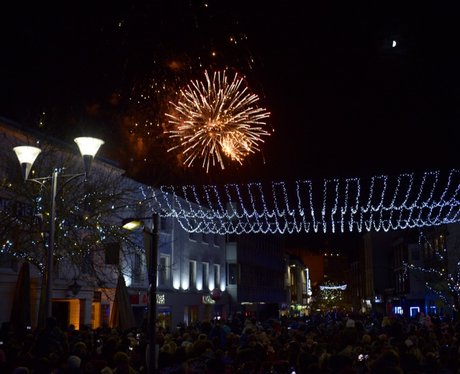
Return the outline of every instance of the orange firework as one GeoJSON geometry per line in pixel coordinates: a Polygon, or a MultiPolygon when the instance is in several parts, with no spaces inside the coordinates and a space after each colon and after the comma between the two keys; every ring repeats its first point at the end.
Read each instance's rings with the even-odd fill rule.
{"type": "Polygon", "coordinates": [[[250,93],[242,78],[235,73],[233,79],[230,83],[225,71],[215,72],[211,76],[205,71],[205,81],[191,81],[187,87],[179,91],[179,98],[177,102],[170,102],[173,110],[167,114],[170,129],[165,131],[177,144],[167,150],[181,149],[185,157],[184,163],[190,167],[198,159],[202,159],[202,166],[208,172],[210,166],[220,165],[224,170],[224,158],[241,163],[246,156],[259,150],[259,143],[263,143],[262,137],[271,134],[265,129],[266,125],[265,119],[269,117],[270,113],[256,105],[259,99],[257,95],[250,93]]]}

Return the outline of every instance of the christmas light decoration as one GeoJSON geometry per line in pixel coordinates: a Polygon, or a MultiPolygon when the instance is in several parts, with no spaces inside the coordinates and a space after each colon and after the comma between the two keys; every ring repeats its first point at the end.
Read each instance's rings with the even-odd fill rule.
{"type": "Polygon", "coordinates": [[[385,231],[433,226],[458,222],[460,218],[460,172],[454,169],[444,174],[439,171],[431,171],[418,175],[414,173],[405,173],[394,176],[379,175],[366,179],[359,178],[325,179],[320,188],[311,180],[299,180],[292,184],[284,182],[259,183],[192,186],[162,186],[158,189],[154,188],[143,188],[144,204],[151,204],[151,208],[163,216],[176,218],[185,231],[215,234],[271,233],[289,234],[304,232],[324,233],[385,231]]]}
{"type": "Polygon", "coordinates": [[[347,285],[345,284],[341,285],[320,285],[320,290],[323,291],[331,290],[332,291],[345,291],[347,287],[347,285]]]}
{"type": "Polygon", "coordinates": [[[180,148],[186,157],[184,164],[191,167],[196,159],[202,159],[202,166],[208,172],[210,166],[220,165],[224,170],[224,157],[241,164],[244,158],[249,154],[259,150],[259,143],[263,142],[262,137],[270,135],[265,129],[264,119],[269,118],[269,113],[263,108],[257,107],[258,96],[249,92],[248,88],[244,86],[243,79],[236,74],[230,83],[225,71],[214,72],[212,76],[205,70],[205,82],[196,80],[191,82],[185,89],[181,90],[177,103],[171,102],[173,110],[165,115],[169,117],[170,128],[166,132],[170,138],[180,143],[170,148],[169,151],[180,148]]]}
{"type": "Polygon", "coordinates": [[[337,284],[333,282],[327,282],[324,284],[319,286],[320,289],[318,294],[315,299],[315,304],[321,309],[328,309],[337,307],[343,303],[344,299],[344,292],[348,286],[345,284],[337,284]]]}
{"type": "Polygon", "coordinates": [[[424,243],[429,247],[433,258],[429,258],[426,260],[431,260],[431,267],[417,266],[411,263],[403,262],[404,270],[404,276],[407,277],[409,271],[422,274],[427,281],[425,281],[425,286],[430,292],[447,305],[449,305],[452,299],[454,300],[452,307],[455,311],[459,309],[458,300],[460,300],[460,263],[459,261],[451,274],[448,270],[448,254],[446,244],[444,241],[441,246],[436,248],[433,246],[431,241],[426,238],[422,230],[419,231],[419,244],[422,249],[424,243]]]}

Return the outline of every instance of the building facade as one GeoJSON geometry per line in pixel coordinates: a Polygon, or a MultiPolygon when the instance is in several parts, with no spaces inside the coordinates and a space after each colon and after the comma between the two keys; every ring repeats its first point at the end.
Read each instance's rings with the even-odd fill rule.
{"type": "MultiPolygon", "coordinates": [[[[141,192],[149,187],[125,177],[123,171],[112,162],[98,158],[93,162],[92,181],[95,190],[88,193],[88,187],[81,183],[74,187],[72,183],[59,191],[56,198],[65,203],[56,213],[56,250],[54,254],[50,293],[52,313],[63,327],[73,324],[77,329],[84,325],[96,328],[106,324],[110,326],[118,275],[123,274],[136,320],[136,324],[140,326],[145,322],[148,299],[147,259],[151,246],[145,238],[145,231],[140,230],[122,235],[121,223],[124,218],[151,215],[149,201],[141,192]],[[97,208],[89,206],[89,200],[80,205],[82,197],[98,194],[98,201],[103,201],[104,195],[117,196],[117,200],[108,201],[97,208]],[[105,226],[98,226],[90,218],[97,214],[105,226]],[[72,230],[74,235],[74,244],[64,240],[72,230]],[[81,225],[80,219],[88,219],[92,227],[81,225]]],[[[157,292],[157,314],[162,324],[173,327],[180,323],[189,323],[226,315],[226,256],[225,235],[206,235],[187,232],[170,217],[161,217],[158,248],[157,292]]],[[[45,285],[44,281],[47,268],[42,266],[48,246],[47,207],[43,207],[43,214],[37,211],[37,205],[29,203],[43,198],[47,187],[33,190],[33,197],[29,200],[29,186],[25,185],[13,195],[4,188],[0,193],[1,214],[0,281],[0,297],[4,302],[0,304],[0,322],[10,321],[22,263],[30,263],[27,289],[31,296],[28,305],[30,313],[30,328],[36,328],[39,321],[40,303],[45,285]],[[20,239],[26,224],[36,235],[36,242],[26,251],[26,245],[31,246],[31,242],[22,243],[20,239]],[[18,219],[19,214],[23,219],[23,226],[10,224],[18,219]]],[[[72,148],[54,139],[46,138],[7,120],[1,120],[0,127],[2,136],[0,156],[3,180],[18,178],[21,170],[12,149],[15,145],[45,145],[53,148],[51,161],[33,165],[37,172],[49,173],[54,165],[61,168],[61,161],[75,158],[71,164],[79,165],[72,148]]],[[[145,226],[152,231],[152,221],[145,220],[145,226]]]]}
{"type": "Polygon", "coordinates": [[[280,305],[288,303],[288,295],[285,285],[285,274],[287,265],[284,254],[284,242],[282,237],[277,235],[257,234],[246,234],[242,235],[228,235],[226,249],[227,273],[227,292],[229,296],[229,314],[242,313],[256,316],[262,319],[272,317],[278,317],[280,305]]]}

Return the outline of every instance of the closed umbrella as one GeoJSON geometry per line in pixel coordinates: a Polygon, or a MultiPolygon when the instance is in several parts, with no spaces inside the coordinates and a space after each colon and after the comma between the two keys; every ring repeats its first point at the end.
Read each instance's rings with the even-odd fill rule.
{"type": "Polygon", "coordinates": [[[27,326],[31,326],[31,313],[30,290],[31,286],[30,281],[30,271],[28,262],[24,262],[22,265],[17,278],[10,319],[11,324],[17,332],[24,332],[27,326]]]}
{"type": "Polygon", "coordinates": [[[110,325],[113,327],[117,327],[123,330],[127,330],[136,327],[136,323],[128,292],[123,276],[119,275],[116,288],[114,301],[110,316],[110,325]]]}

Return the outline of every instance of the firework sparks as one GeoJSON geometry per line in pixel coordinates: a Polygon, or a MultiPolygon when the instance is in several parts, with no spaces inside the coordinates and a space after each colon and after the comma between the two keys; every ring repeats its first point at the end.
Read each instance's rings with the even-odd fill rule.
{"type": "Polygon", "coordinates": [[[210,166],[220,165],[224,170],[224,158],[235,161],[241,164],[246,156],[259,150],[259,144],[264,142],[262,137],[271,135],[265,128],[266,124],[265,119],[269,117],[270,113],[256,105],[259,99],[257,95],[249,92],[241,77],[236,73],[230,83],[225,71],[214,72],[212,78],[205,70],[205,81],[193,81],[184,89],[179,92],[179,101],[170,103],[173,109],[171,113],[166,114],[171,129],[166,131],[169,137],[177,143],[168,150],[181,149],[185,157],[184,164],[190,167],[198,159],[202,159],[202,166],[208,173],[210,166]]]}

